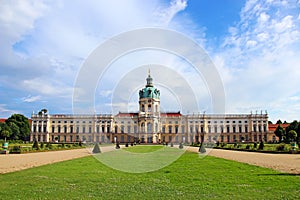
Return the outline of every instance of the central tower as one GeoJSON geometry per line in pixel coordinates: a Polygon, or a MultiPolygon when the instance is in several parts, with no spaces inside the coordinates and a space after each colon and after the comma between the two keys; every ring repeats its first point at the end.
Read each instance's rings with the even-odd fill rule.
{"type": "Polygon", "coordinates": [[[153,143],[151,142],[156,143],[158,142],[160,138],[159,134],[160,126],[159,128],[160,114],[160,91],[156,88],[153,85],[153,80],[150,73],[149,69],[148,76],[146,79],[146,83],[145,87],[140,90],[139,93],[139,126],[140,140],[142,140],[142,142],[153,143]]]}

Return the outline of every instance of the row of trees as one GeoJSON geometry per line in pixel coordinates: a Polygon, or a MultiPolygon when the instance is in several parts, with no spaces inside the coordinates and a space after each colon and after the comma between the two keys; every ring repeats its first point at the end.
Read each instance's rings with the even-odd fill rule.
{"type": "Polygon", "coordinates": [[[295,142],[300,143],[300,122],[299,122],[295,120],[285,129],[282,127],[280,122],[278,123],[277,121],[277,124],[279,124],[274,133],[279,139],[279,141],[282,141],[286,143],[295,142]]]}
{"type": "Polygon", "coordinates": [[[28,118],[27,119],[24,115],[18,114],[13,114],[12,116],[7,119],[4,123],[0,122],[0,135],[2,139],[17,140],[27,140],[30,133],[30,126],[28,118]]]}

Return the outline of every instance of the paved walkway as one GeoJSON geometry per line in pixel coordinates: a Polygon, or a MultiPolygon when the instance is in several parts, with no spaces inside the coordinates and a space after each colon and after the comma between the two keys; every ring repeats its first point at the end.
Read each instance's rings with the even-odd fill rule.
{"type": "MultiPolygon", "coordinates": [[[[276,154],[260,153],[240,151],[225,150],[217,149],[207,149],[208,155],[217,157],[236,161],[250,164],[274,169],[278,171],[300,175],[300,154],[276,154]]],[[[188,151],[189,150],[197,153],[199,148],[195,147],[189,147],[188,151]]]]}
{"type": "MultiPolygon", "coordinates": [[[[207,153],[208,155],[250,164],[274,169],[279,171],[284,172],[295,174],[300,174],[300,154],[272,154],[249,152],[243,152],[226,150],[214,149],[207,149],[207,153]]],[[[18,154],[0,155],[0,174],[16,171],[39,166],[73,159],[90,155],[89,151],[86,149],[78,149],[74,150],[58,151],[46,152],[34,153],[22,154],[18,154]]],[[[114,148],[112,145],[107,147],[101,147],[101,151],[104,152],[113,150],[114,148]]],[[[189,151],[198,152],[198,147],[189,147],[188,149],[189,151]]]]}
{"type": "Polygon", "coordinates": [[[37,153],[17,154],[0,155],[0,174],[16,171],[48,164],[59,162],[66,160],[70,160],[73,159],[90,155],[88,151],[84,148],[84,149],[69,150],[61,151],[38,152],[37,153]]]}

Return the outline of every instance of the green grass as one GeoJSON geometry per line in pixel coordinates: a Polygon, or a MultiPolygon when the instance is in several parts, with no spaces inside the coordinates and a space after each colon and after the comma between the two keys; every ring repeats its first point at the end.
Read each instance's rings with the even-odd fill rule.
{"type": "MultiPolygon", "coordinates": [[[[18,172],[0,175],[1,188],[0,193],[0,199],[299,199],[300,189],[300,177],[277,172],[270,169],[262,168],[250,165],[208,156],[202,158],[196,153],[187,152],[171,165],[154,172],[136,174],[132,174],[114,170],[102,164],[92,156],[82,158],[25,170],[18,172]]],[[[145,152],[147,148],[154,150],[152,146],[144,147],[139,146],[126,149],[137,152],[145,152]]]]}
{"type": "Polygon", "coordinates": [[[147,153],[156,151],[165,147],[161,145],[148,145],[146,146],[134,146],[126,148],[123,149],[130,152],[139,153],[147,153]]]}

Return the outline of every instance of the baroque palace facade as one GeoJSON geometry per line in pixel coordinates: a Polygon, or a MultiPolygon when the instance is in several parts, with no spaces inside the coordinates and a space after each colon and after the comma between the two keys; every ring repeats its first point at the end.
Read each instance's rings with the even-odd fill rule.
{"type": "Polygon", "coordinates": [[[32,114],[32,120],[30,140],[32,141],[36,140],[40,142],[101,142],[99,143],[114,142],[129,143],[134,142],[149,143],[172,142],[177,143],[181,142],[188,143],[198,143],[204,136],[204,142],[243,142],[276,141],[274,133],[268,130],[268,113],[252,114],[224,114],[220,115],[216,114],[193,114],[185,115],[178,112],[160,112],[160,92],[152,83],[152,77],[148,74],[146,86],[139,91],[139,111],[132,113],[124,113],[120,112],[116,115],[108,114],[80,115],[66,114],[50,114],[41,112],[38,114],[32,114]]]}

